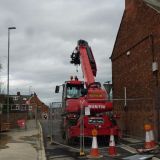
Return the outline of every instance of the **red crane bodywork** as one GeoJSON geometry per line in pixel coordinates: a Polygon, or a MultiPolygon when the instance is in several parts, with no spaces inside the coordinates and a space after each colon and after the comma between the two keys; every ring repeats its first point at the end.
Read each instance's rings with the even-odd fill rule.
{"type": "Polygon", "coordinates": [[[80,136],[80,128],[81,122],[80,117],[83,109],[84,117],[83,115],[84,127],[84,137],[92,136],[92,130],[96,127],[99,136],[109,136],[111,127],[114,131],[114,135],[117,136],[119,135],[119,128],[116,123],[116,121],[112,112],[113,109],[112,102],[108,101],[108,95],[106,90],[102,89],[100,82],[95,82],[95,78],[97,71],[96,65],[92,51],[87,42],[83,40],[79,40],[77,46],[71,56],[71,63],[77,65],[81,65],[82,70],[84,77],[84,81],[79,81],[77,77],[74,80],[72,77],[70,81],[66,81],[63,85],[62,105],[64,109],[63,118],[63,124],[62,129],[63,127],[64,138],[67,140],[80,136]],[[80,95],[70,97],[68,96],[70,90],[74,91],[80,95]],[[87,91],[84,93],[82,92],[87,91]]]}

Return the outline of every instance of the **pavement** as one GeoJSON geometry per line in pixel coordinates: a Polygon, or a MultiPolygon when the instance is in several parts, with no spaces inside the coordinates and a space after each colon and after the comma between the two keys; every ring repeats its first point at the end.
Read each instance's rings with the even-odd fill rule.
{"type": "Polygon", "coordinates": [[[134,154],[133,156],[129,156],[123,159],[130,160],[142,160],[140,159],[146,160],[144,159],[148,160],[146,159],[153,160],[160,160],[160,148],[158,143],[157,146],[154,150],[153,150],[139,154],[138,155],[137,149],[144,148],[144,140],[140,140],[131,138],[123,138],[122,142],[125,143],[124,145],[128,151],[134,154]]]}
{"type": "Polygon", "coordinates": [[[26,127],[24,128],[20,128],[9,131],[11,132],[6,132],[0,133],[0,160],[42,160],[46,160],[45,152],[43,142],[43,134],[41,126],[39,122],[35,123],[37,122],[34,120],[28,120],[26,123],[26,127]]]}

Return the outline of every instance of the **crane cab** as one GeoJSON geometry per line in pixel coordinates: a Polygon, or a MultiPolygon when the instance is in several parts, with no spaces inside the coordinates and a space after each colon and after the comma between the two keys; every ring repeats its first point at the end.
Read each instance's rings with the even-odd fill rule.
{"type": "Polygon", "coordinates": [[[64,85],[63,86],[63,97],[66,99],[76,99],[81,97],[82,95],[82,91],[84,88],[84,83],[83,81],[79,81],[78,78],[73,79],[75,80],[71,79],[70,81],[66,81],[64,85]]]}
{"type": "MultiPolygon", "coordinates": [[[[83,96],[84,95],[86,95],[86,90],[84,88],[84,83],[83,81],[79,81],[77,77],[75,76],[74,80],[72,76],[71,77],[69,81],[64,81],[66,82],[62,85],[61,86],[63,87],[62,94],[62,105],[65,109],[66,103],[66,101],[69,100],[76,100],[83,96]]],[[[59,93],[60,86],[56,86],[55,91],[55,93],[59,93]]]]}

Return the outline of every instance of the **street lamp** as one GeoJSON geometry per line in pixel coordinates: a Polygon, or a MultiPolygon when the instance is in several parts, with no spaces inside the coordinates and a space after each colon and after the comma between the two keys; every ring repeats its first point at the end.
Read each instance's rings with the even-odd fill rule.
{"type": "Polygon", "coordinates": [[[8,70],[7,74],[8,72],[7,77],[7,122],[9,122],[9,58],[10,44],[10,30],[15,29],[17,28],[15,27],[8,27],[8,70]]]}

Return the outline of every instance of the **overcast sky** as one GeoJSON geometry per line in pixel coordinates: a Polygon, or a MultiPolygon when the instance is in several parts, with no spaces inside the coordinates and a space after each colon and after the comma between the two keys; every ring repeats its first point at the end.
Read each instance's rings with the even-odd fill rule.
{"type": "Polygon", "coordinates": [[[10,94],[16,94],[17,90],[24,94],[29,94],[29,92],[36,92],[40,99],[46,103],[60,100],[57,95],[54,94],[54,89],[57,84],[61,84],[71,76],[69,75],[77,75],[82,78],[81,67],[78,68],[78,74],[76,71],[76,67],[69,63],[70,61],[70,55],[74,49],[79,39],[83,39],[87,41],[91,47],[97,64],[98,70],[96,81],[104,82],[111,79],[111,63],[109,59],[111,55],[116,36],[124,9],[124,0],[0,0],[0,58],[0,62],[2,66],[0,73],[1,88],[6,92],[7,80],[7,56],[8,34],[7,28],[13,26],[17,28],[16,30],[11,30],[10,35],[10,94]]]}

